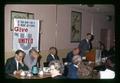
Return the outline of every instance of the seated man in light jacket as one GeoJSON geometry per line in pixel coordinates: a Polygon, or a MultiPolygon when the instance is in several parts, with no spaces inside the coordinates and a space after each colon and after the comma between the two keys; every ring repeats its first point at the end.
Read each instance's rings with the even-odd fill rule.
{"type": "Polygon", "coordinates": [[[24,60],[26,65],[28,66],[30,72],[32,69],[32,67],[36,65],[38,67],[40,67],[40,61],[41,57],[37,51],[37,50],[33,48],[31,49],[30,50],[28,55],[26,55],[24,60]]]}

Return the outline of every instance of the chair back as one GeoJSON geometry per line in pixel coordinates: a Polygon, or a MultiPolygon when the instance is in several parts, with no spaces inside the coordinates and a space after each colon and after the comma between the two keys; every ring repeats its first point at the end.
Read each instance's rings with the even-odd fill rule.
{"type": "Polygon", "coordinates": [[[49,62],[45,62],[43,63],[44,67],[48,67],[49,66],[49,62]]]}

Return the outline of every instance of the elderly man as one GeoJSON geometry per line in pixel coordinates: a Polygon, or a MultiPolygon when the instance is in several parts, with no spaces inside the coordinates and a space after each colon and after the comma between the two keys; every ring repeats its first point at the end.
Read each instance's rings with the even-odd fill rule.
{"type": "Polygon", "coordinates": [[[8,59],[5,66],[5,70],[6,74],[19,74],[23,71],[21,70],[28,70],[28,67],[24,64],[23,60],[25,55],[24,51],[20,50],[18,50],[15,52],[15,56],[8,59]]]}
{"type": "Polygon", "coordinates": [[[36,49],[32,48],[31,50],[30,48],[29,55],[26,56],[24,60],[26,65],[28,66],[30,72],[32,69],[32,67],[36,65],[38,67],[40,67],[40,61],[41,57],[37,51],[36,49]]]}

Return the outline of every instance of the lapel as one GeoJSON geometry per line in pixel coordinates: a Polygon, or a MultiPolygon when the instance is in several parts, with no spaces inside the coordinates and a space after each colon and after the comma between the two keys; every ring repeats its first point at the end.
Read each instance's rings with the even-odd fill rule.
{"type": "Polygon", "coordinates": [[[55,58],[56,60],[55,55],[52,55],[50,54],[52,59],[55,60],[55,58]]]}
{"type": "Polygon", "coordinates": [[[16,71],[17,69],[17,64],[15,58],[11,58],[14,60],[12,60],[12,64],[13,66],[11,67],[15,68],[16,71]]]}
{"type": "Polygon", "coordinates": [[[22,67],[20,63],[18,65],[18,70],[22,69],[22,67]]]}
{"type": "MultiPolygon", "coordinates": [[[[17,69],[17,63],[15,59],[14,57],[13,64],[15,68],[16,71],[17,69]]],[[[20,65],[22,64],[18,63],[18,70],[20,70],[22,66],[20,65]]]]}

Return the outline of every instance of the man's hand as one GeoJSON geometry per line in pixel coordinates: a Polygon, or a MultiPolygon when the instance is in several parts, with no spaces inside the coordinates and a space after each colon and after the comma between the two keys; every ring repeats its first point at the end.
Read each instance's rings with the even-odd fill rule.
{"type": "Polygon", "coordinates": [[[20,75],[22,71],[23,70],[16,70],[15,72],[14,70],[14,75],[20,75]]]}
{"type": "Polygon", "coordinates": [[[19,63],[22,64],[23,64],[22,60],[20,60],[19,63]]]}
{"type": "Polygon", "coordinates": [[[24,64],[22,60],[20,60],[19,62],[23,67],[24,65],[24,64]]]}

